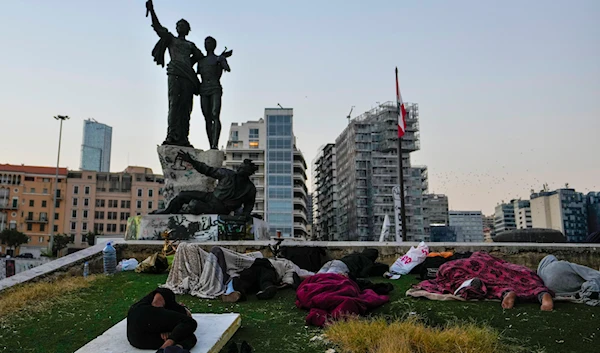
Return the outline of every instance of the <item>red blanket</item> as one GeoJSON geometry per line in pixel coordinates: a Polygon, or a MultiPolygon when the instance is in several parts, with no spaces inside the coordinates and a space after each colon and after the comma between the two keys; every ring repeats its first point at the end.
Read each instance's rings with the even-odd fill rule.
{"type": "Polygon", "coordinates": [[[526,301],[536,300],[539,293],[544,292],[552,293],[544,284],[541,278],[533,271],[523,266],[510,263],[483,252],[476,252],[469,258],[445,262],[440,268],[435,279],[424,281],[413,287],[432,293],[445,294],[453,294],[466,280],[477,278],[481,281],[480,285],[467,287],[456,294],[466,299],[501,299],[503,292],[514,291],[519,299],[526,301]]]}
{"type": "Polygon", "coordinates": [[[353,314],[358,315],[364,314],[369,310],[380,306],[389,301],[389,296],[379,295],[369,289],[362,291],[356,283],[343,275],[335,274],[318,274],[305,279],[297,290],[296,307],[310,310],[305,323],[317,326],[324,326],[328,319],[336,319],[344,316],[353,314]]]}

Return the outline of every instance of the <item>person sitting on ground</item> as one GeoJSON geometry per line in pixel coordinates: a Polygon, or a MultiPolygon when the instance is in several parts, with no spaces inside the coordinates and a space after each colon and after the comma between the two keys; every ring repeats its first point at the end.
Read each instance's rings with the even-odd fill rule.
{"type": "Polygon", "coordinates": [[[600,271],[584,266],[566,261],[559,261],[554,255],[548,255],[541,260],[538,266],[537,273],[544,282],[545,285],[558,296],[563,297],[572,297],[579,301],[592,306],[600,306],[600,300],[599,296],[600,290],[600,271]]]}
{"type": "Polygon", "coordinates": [[[227,285],[226,293],[222,297],[223,302],[235,302],[247,300],[247,295],[255,293],[258,300],[266,300],[271,299],[275,296],[278,289],[289,287],[297,288],[303,279],[313,275],[314,273],[301,269],[292,262],[286,259],[275,259],[257,258],[250,267],[240,272],[238,276],[232,278],[227,285]]]}
{"type": "Polygon", "coordinates": [[[197,327],[197,322],[193,319],[190,311],[184,306],[176,302],[175,295],[171,290],[164,288],[157,288],[139,301],[131,306],[128,312],[127,319],[127,337],[130,344],[135,347],[141,349],[158,349],[161,353],[171,346],[177,346],[185,350],[189,350],[195,345],[197,340],[194,333],[197,327]]]}

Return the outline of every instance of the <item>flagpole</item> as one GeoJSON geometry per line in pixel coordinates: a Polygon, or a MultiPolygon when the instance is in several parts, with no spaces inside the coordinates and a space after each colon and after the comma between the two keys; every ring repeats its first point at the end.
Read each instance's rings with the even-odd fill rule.
{"type": "MultiPolygon", "coordinates": [[[[397,148],[398,160],[398,174],[400,190],[401,212],[402,241],[407,241],[407,226],[406,221],[405,198],[404,178],[403,167],[402,149],[401,142],[402,139],[399,133],[397,142],[398,144],[397,148]]],[[[402,116],[400,101],[400,96],[398,78],[398,70],[396,66],[395,71],[396,79],[397,101],[397,107],[399,116],[402,116]]]]}

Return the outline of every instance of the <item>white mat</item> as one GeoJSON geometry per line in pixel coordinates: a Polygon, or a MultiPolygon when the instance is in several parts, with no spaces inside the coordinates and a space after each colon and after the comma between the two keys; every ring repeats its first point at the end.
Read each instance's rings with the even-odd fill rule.
{"type": "MultiPolygon", "coordinates": [[[[241,325],[241,319],[240,314],[234,313],[229,314],[192,314],[193,318],[197,321],[198,325],[195,334],[198,340],[197,344],[192,348],[191,353],[218,353],[225,345],[241,325]]],[[[132,347],[129,343],[126,336],[126,318],[115,325],[98,337],[75,352],[78,353],[131,353],[156,352],[156,350],[142,350],[132,347]]]]}

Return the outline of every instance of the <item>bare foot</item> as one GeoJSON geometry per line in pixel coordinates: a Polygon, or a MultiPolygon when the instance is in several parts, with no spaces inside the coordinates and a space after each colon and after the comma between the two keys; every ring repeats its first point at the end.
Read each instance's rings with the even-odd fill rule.
{"type": "Polygon", "coordinates": [[[543,311],[552,311],[553,309],[553,300],[550,294],[549,293],[545,293],[542,298],[542,302],[541,309],[543,311]]]}
{"type": "Polygon", "coordinates": [[[511,309],[515,306],[514,305],[516,298],[516,293],[511,291],[506,295],[502,301],[502,308],[507,309],[511,309]]]}

